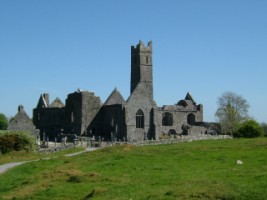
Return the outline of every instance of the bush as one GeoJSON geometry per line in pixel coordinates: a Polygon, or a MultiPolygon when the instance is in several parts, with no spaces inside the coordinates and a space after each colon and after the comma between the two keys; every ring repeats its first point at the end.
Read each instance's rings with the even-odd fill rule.
{"type": "Polygon", "coordinates": [[[8,121],[5,115],[1,113],[0,114],[0,130],[6,130],[8,125],[8,121]]]}
{"type": "Polygon", "coordinates": [[[73,183],[78,183],[82,182],[82,178],[81,177],[76,175],[72,175],[72,177],[71,175],[67,181],[73,183]]]}
{"type": "Polygon", "coordinates": [[[16,131],[0,131],[0,150],[2,154],[7,153],[13,151],[19,151],[23,150],[30,151],[34,150],[35,144],[35,140],[33,136],[26,132],[16,131]]]}
{"type": "Polygon", "coordinates": [[[251,138],[258,137],[262,136],[264,132],[262,128],[259,123],[258,123],[254,120],[250,119],[242,123],[235,134],[233,135],[236,137],[240,137],[251,138]]]}
{"type": "Polygon", "coordinates": [[[262,123],[261,126],[264,131],[264,136],[267,137],[267,123],[262,123]]]}

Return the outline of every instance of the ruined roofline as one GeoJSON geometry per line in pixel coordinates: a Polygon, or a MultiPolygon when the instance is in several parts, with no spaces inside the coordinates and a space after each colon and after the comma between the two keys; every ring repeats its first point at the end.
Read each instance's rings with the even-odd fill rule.
{"type": "Polygon", "coordinates": [[[199,111],[196,106],[195,108],[189,107],[185,107],[174,105],[164,105],[161,107],[160,107],[155,108],[159,111],[167,112],[171,111],[178,112],[197,112],[199,111]]]}
{"type": "Polygon", "coordinates": [[[139,39],[139,43],[135,46],[131,46],[131,51],[133,52],[137,51],[141,51],[144,50],[144,51],[148,50],[152,51],[152,41],[149,41],[146,47],[143,42],[140,40],[139,39]]]}
{"type": "Polygon", "coordinates": [[[61,98],[56,97],[56,98],[49,106],[49,107],[54,108],[60,108],[65,107],[64,103],[59,99],[61,98]]]}
{"type": "Polygon", "coordinates": [[[196,102],[190,93],[188,92],[185,97],[185,100],[189,100],[193,102],[194,105],[198,104],[196,102]]]}
{"type": "Polygon", "coordinates": [[[103,105],[103,106],[112,105],[122,104],[123,106],[126,103],[124,99],[117,88],[115,86],[115,88],[109,96],[103,105]]]}
{"type": "Polygon", "coordinates": [[[42,95],[42,99],[45,106],[46,107],[48,107],[47,103],[43,94],[42,95]]]}
{"type": "Polygon", "coordinates": [[[68,94],[67,96],[69,96],[75,94],[87,94],[97,97],[101,98],[94,93],[96,92],[92,92],[87,90],[81,90],[79,87],[77,90],[73,92],[68,94]]]}
{"type": "Polygon", "coordinates": [[[49,97],[48,93],[45,93],[41,94],[37,104],[36,108],[45,108],[49,107],[49,97]]]}

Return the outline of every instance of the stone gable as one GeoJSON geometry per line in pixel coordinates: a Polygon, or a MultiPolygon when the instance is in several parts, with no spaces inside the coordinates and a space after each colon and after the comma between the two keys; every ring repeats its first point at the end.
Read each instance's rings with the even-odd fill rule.
{"type": "Polygon", "coordinates": [[[119,91],[118,92],[117,88],[115,88],[110,95],[104,104],[104,106],[109,105],[113,105],[120,104],[124,105],[126,103],[119,91]]]}
{"type": "Polygon", "coordinates": [[[15,116],[14,118],[9,124],[7,129],[10,130],[22,131],[26,131],[32,133],[34,135],[35,135],[39,132],[35,127],[32,122],[32,121],[29,117],[25,111],[23,106],[21,104],[18,108],[18,112],[15,116]]]}

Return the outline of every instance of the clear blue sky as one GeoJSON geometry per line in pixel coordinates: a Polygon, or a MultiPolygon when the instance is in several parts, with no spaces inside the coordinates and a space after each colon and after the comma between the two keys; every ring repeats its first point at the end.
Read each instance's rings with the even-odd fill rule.
{"type": "Polygon", "coordinates": [[[116,86],[126,100],[129,96],[130,90],[130,47],[137,44],[140,39],[145,43],[153,40],[154,96],[155,100],[159,106],[177,103],[180,99],[184,98],[187,92],[191,93],[197,102],[204,104],[204,121],[215,121],[215,114],[217,107],[217,99],[223,92],[230,91],[243,96],[250,105],[249,114],[260,122],[267,122],[267,0],[261,0],[216,0],[190,0],[186,1],[178,0],[145,0],[50,0],[0,0],[0,111],[9,117],[16,115],[18,104],[23,104],[30,117],[41,93],[50,93],[50,102],[58,97],[64,102],[68,94],[73,92],[78,88],[94,92],[104,102],[116,86]]]}

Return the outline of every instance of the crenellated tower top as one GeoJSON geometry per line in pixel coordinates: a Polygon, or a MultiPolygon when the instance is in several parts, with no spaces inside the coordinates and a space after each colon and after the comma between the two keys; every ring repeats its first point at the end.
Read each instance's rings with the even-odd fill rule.
{"type": "Polygon", "coordinates": [[[136,52],[137,53],[141,51],[150,51],[152,54],[152,41],[149,41],[146,47],[143,42],[140,40],[139,39],[139,43],[135,46],[131,46],[131,51],[132,53],[136,52]]]}

